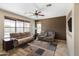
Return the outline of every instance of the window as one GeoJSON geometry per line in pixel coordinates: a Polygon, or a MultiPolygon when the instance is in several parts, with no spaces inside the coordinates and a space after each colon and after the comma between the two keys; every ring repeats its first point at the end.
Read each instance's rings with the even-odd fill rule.
{"type": "Polygon", "coordinates": [[[38,23],[37,26],[37,33],[41,33],[41,23],[38,23]]]}
{"type": "Polygon", "coordinates": [[[15,33],[15,21],[6,19],[4,21],[4,36],[5,38],[10,37],[10,33],[15,33]]]}
{"type": "Polygon", "coordinates": [[[4,38],[10,38],[10,33],[17,33],[26,32],[30,32],[30,23],[21,21],[17,21],[9,19],[5,19],[4,22],[4,38]]]}
{"type": "Polygon", "coordinates": [[[21,21],[16,21],[16,32],[23,32],[23,22],[21,21]]]}
{"type": "Polygon", "coordinates": [[[24,22],[24,32],[30,32],[30,23],[28,23],[24,22]]]}

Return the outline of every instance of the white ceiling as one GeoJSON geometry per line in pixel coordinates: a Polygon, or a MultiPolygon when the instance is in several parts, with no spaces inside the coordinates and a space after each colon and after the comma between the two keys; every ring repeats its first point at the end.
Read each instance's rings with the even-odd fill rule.
{"type": "Polygon", "coordinates": [[[43,8],[47,5],[44,3],[0,3],[0,8],[4,9],[8,11],[13,12],[17,14],[25,16],[29,18],[36,19],[42,19],[54,17],[62,16],[66,15],[67,12],[70,8],[72,4],[66,3],[52,3],[52,6],[44,9],[42,12],[42,14],[46,15],[45,16],[41,16],[37,18],[38,17],[32,16],[31,17],[28,13],[27,15],[28,12],[32,12],[36,9],[41,8],[43,8]]]}

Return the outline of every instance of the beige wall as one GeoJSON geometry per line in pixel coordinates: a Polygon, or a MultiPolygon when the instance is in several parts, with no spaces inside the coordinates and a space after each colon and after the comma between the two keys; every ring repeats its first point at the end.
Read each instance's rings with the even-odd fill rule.
{"type": "Polygon", "coordinates": [[[4,35],[4,16],[8,16],[13,17],[19,19],[27,20],[31,22],[31,29],[30,30],[32,34],[36,33],[34,31],[35,21],[26,17],[12,13],[4,10],[0,10],[0,47],[1,45],[1,40],[3,39],[4,35]]]}
{"type": "Polygon", "coordinates": [[[69,55],[72,55],[79,56],[79,3],[75,3],[75,5],[74,3],[71,9],[72,13],[71,16],[72,14],[72,33],[68,32],[68,30],[66,31],[67,35],[67,43],[69,55]]]}
{"type": "Polygon", "coordinates": [[[56,38],[61,39],[66,39],[66,17],[64,16],[59,16],[61,17],[56,17],[47,19],[43,19],[38,22],[41,22],[42,26],[42,31],[55,31],[56,33],[56,38]]]}
{"type": "Polygon", "coordinates": [[[3,21],[4,18],[1,14],[2,12],[0,11],[0,51],[2,47],[2,42],[4,30],[4,21],[3,23],[4,19],[3,21]]]}
{"type": "Polygon", "coordinates": [[[73,17],[72,13],[73,15],[73,8],[70,9],[72,10],[69,10],[68,14],[66,16],[66,33],[67,43],[68,55],[72,55],[70,56],[74,55],[74,39],[73,36],[74,38],[73,31],[74,33],[73,28],[74,28],[73,25],[73,21],[74,21],[73,17]],[[68,27],[68,21],[71,16],[72,18],[72,32],[69,32],[68,27]]]}
{"type": "Polygon", "coordinates": [[[74,47],[75,49],[74,48],[75,55],[79,56],[79,4],[74,4],[74,47]]]}
{"type": "MultiPolygon", "coordinates": [[[[67,28],[66,30],[67,38],[67,44],[69,55],[72,55],[79,56],[79,4],[77,3],[73,4],[73,5],[71,9],[72,13],[71,12],[72,20],[72,33],[68,32],[67,28]]],[[[68,16],[67,14],[68,18],[70,15],[68,16]]],[[[68,19],[67,17],[66,19],[68,19]]],[[[67,23],[66,22],[66,24],[67,24],[67,23]]]]}

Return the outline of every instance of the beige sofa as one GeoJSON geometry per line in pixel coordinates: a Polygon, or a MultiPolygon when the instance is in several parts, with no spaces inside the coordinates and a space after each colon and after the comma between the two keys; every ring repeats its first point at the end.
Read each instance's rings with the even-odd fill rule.
{"type": "Polygon", "coordinates": [[[23,43],[27,43],[33,41],[33,37],[29,32],[26,32],[22,33],[12,33],[11,32],[10,37],[15,39],[16,42],[17,40],[17,46],[23,44],[23,43]]]}

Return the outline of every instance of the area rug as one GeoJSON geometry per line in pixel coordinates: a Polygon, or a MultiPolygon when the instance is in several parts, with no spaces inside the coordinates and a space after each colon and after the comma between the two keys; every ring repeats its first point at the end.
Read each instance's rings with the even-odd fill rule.
{"type": "Polygon", "coordinates": [[[39,49],[41,48],[38,49],[34,52],[38,55],[42,55],[43,54],[45,50],[43,49],[39,49]]]}
{"type": "Polygon", "coordinates": [[[48,50],[50,50],[55,51],[57,46],[57,44],[49,44],[48,46],[48,50]]]}

